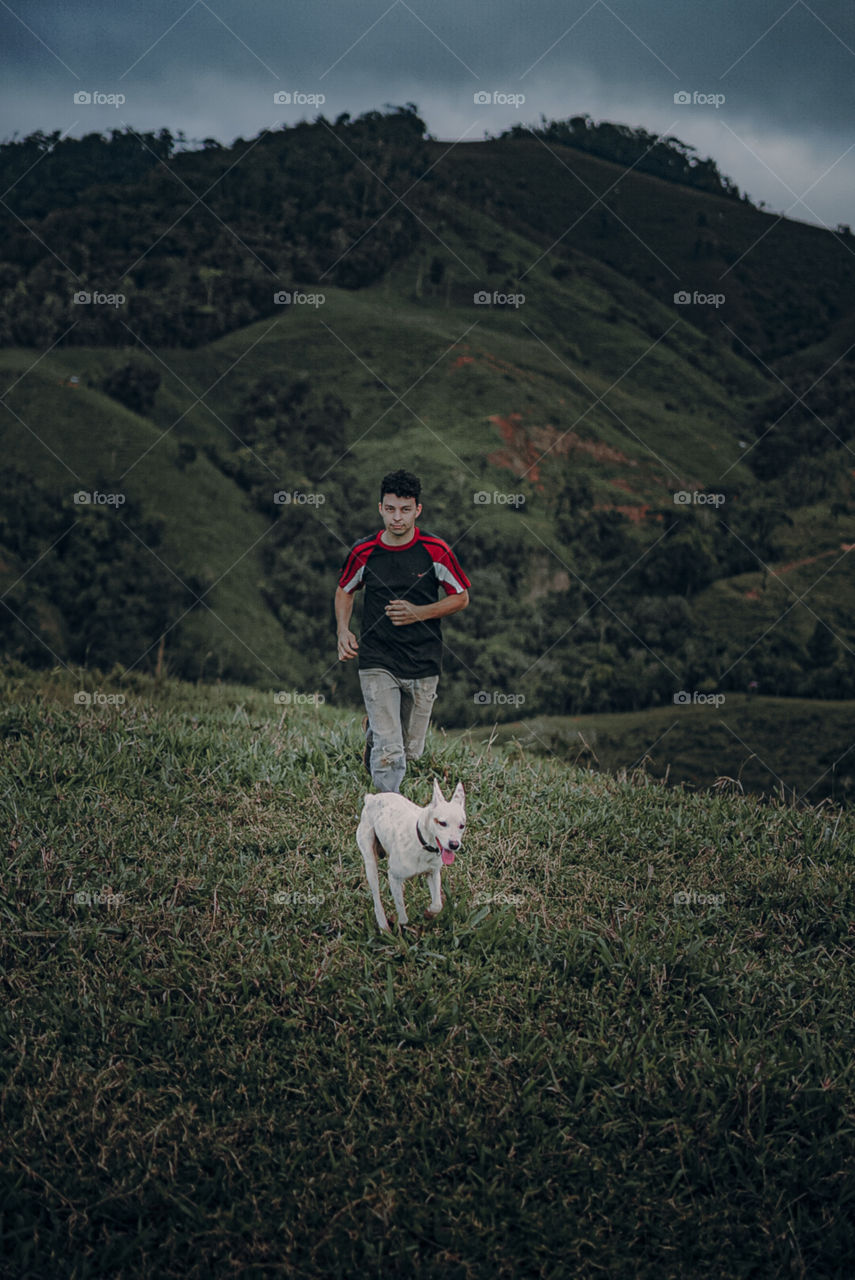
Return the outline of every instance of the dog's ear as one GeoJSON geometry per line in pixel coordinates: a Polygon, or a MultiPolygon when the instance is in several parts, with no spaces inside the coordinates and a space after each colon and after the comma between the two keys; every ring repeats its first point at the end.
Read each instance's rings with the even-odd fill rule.
{"type": "Polygon", "coordinates": [[[444,798],[437,779],[434,777],[433,784],[432,804],[444,803],[444,798]]]}
{"type": "Polygon", "coordinates": [[[462,782],[459,782],[451,798],[450,803],[454,804],[457,803],[463,804],[465,800],[465,795],[462,782]]]}

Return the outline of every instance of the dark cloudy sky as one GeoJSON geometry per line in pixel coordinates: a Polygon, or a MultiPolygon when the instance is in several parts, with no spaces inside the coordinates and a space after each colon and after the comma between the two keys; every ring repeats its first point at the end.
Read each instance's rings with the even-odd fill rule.
{"type": "Polygon", "coordinates": [[[477,139],[513,123],[585,113],[677,136],[713,158],[754,199],[803,221],[855,224],[855,3],[845,0],[449,0],[0,0],[1,137],[58,129],[76,134],[118,127],[183,129],[189,138],[215,137],[227,143],[283,122],[415,102],[435,137],[477,139]],[[81,93],[125,96],[120,106],[73,101],[81,93]],[[299,95],[324,95],[323,106],[292,101],[299,95]],[[274,102],[275,93],[292,95],[291,105],[274,102]]]}

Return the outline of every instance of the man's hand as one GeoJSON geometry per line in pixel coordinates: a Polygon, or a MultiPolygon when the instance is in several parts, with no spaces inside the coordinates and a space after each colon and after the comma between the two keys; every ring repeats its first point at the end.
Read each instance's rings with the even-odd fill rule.
{"type": "Polygon", "coordinates": [[[422,606],[418,606],[404,600],[391,600],[385,608],[386,615],[395,626],[400,626],[422,621],[424,616],[422,606]]]}
{"type": "Polygon", "coordinates": [[[342,630],[338,636],[338,657],[340,661],[344,661],[358,657],[358,643],[356,637],[350,630],[342,630]]]}

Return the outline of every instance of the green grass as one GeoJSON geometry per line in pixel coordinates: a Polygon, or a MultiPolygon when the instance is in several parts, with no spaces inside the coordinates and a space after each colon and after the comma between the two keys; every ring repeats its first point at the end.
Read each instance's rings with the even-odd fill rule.
{"type": "MultiPolygon", "coordinates": [[[[328,1276],[846,1276],[851,1258],[853,1091],[853,818],[847,812],[664,789],[642,772],[624,780],[434,736],[404,789],[423,803],[433,776],[467,786],[469,834],[464,855],[443,875],[447,906],[436,922],[379,936],[353,835],[364,789],[357,718],[328,707],[278,707],[270,694],[237,686],[196,687],[135,676],[122,682],[125,704],[75,705],[74,690],[120,691],[97,673],[29,675],[19,669],[3,674],[1,798],[10,838],[2,873],[2,1225],[4,1273],[21,1277],[273,1275],[328,1276]]],[[[406,894],[415,919],[428,889],[415,883],[406,894]]]]}
{"type": "MultiPolygon", "coordinates": [[[[17,416],[3,415],[0,433],[7,463],[29,470],[56,499],[70,508],[69,525],[79,512],[70,504],[75,491],[95,489],[98,474],[110,476],[108,492],[119,492],[138,502],[150,518],[163,521],[164,541],[158,554],[180,578],[195,574],[209,590],[205,607],[187,615],[180,625],[188,643],[198,650],[200,670],[209,650],[248,673],[258,671],[264,680],[290,656],[288,638],[265,605],[257,586],[262,574],[259,550],[273,521],[252,510],[238,490],[200,453],[190,469],[182,472],[176,464],[179,441],[186,437],[180,429],[171,430],[182,409],[156,422],[132,412],[83,381],[88,374],[98,380],[104,353],[76,348],[47,356],[17,384],[6,400],[17,416]],[[81,387],[74,391],[61,383],[74,373],[81,377],[81,387]]],[[[11,385],[34,364],[35,352],[0,352],[0,373],[11,385]]],[[[8,574],[8,586],[31,565],[0,566],[0,578],[8,574]]],[[[109,354],[116,366],[127,362],[127,352],[109,354]]],[[[184,409],[193,398],[185,392],[184,409]]]]}

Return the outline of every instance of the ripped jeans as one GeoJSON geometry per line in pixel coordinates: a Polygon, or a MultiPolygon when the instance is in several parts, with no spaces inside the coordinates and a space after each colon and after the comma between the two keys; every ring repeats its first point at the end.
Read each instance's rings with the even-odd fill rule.
{"type": "Polygon", "coordinates": [[[372,745],[370,763],[372,779],[378,791],[398,792],[405,773],[407,760],[416,760],[422,755],[433,705],[437,695],[438,676],[413,679],[397,677],[383,668],[359,669],[359,677],[369,723],[368,731],[372,745]]]}

